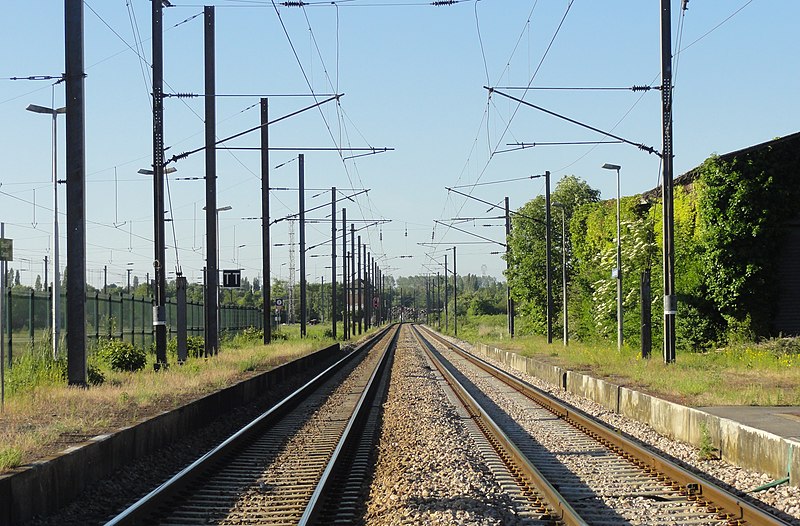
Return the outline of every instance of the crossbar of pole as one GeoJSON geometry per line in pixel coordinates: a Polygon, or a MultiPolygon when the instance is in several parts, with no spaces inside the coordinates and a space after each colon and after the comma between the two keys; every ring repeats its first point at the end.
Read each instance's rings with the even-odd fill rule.
{"type": "MultiPolygon", "coordinates": [[[[302,214],[298,213],[291,214],[283,217],[275,219],[272,223],[273,224],[286,220],[299,217],[302,214]]],[[[308,209],[303,212],[303,214],[325,208],[330,204],[326,203],[308,209]]],[[[359,195],[370,191],[370,189],[365,189],[349,196],[350,197],[354,197],[359,195]]],[[[337,198],[336,202],[346,199],[349,197],[347,196],[337,198]]],[[[298,190],[303,192],[306,190],[298,187],[298,190]]],[[[304,154],[300,154],[301,156],[304,154]]]]}
{"type": "Polygon", "coordinates": [[[463,233],[470,235],[488,242],[496,244],[504,247],[508,246],[504,243],[481,236],[468,231],[440,221],[434,219],[434,223],[443,225],[463,233]]]}
{"type": "MultiPolygon", "coordinates": [[[[357,147],[348,148],[328,147],[270,147],[270,150],[277,151],[299,151],[303,152],[314,151],[336,151],[340,152],[349,151],[364,151],[368,152],[381,153],[390,151],[394,151],[394,148],[379,148],[357,147]]],[[[261,147],[239,147],[225,146],[224,148],[228,150],[243,151],[261,150],[261,147]]]]}
{"type": "MultiPolygon", "coordinates": [[[[489,202],[459,191],[454,189],[454,187],[445,187],[448,191],[456,193],[463,196],[474,200],[484,204],[488,205],[492,208],[503,210],[505,209],[502,206],[489,202]]],[[[510,211],[511,214],[517,216],[530,220],[544,224],[544,221],[534,217],[526,215],[516,211],[510,211]]],[[[528,178],[535,178],[540,177],[543,175],[533,175],[528,178]]]]}
{"type": "MultiPolygon", "coordinates": [[[[334,100],[338,100],[345,94],[339,94],[296,111],[280,117],[272,121],[251,128],[244,131],[219,140],[214,143],[215,147],[230,140],[234,139],[261,129],[262,127],[272,125],[304,112],[318,107],[334,100]]],[[[210,146],[205,144],[205,146],[186,152],[176,155],[169,159],[165,164],[177,161],[204,150],[210,146]]],[[[213,97],[206,97],[206,99],[213,99],[213,97]]]]}
{"type": "Polygon", "coordinates": [[[560,119],[601,134],[618,140],[652,154],[662,157],[662,154],[652,147],[639,143],[634,142],[578,121],[544,108],[510,95],[491,87],[485,86],[483,88],[488,90],[490,94],[495,93],[521,104],[543,112],[560,119]]]}

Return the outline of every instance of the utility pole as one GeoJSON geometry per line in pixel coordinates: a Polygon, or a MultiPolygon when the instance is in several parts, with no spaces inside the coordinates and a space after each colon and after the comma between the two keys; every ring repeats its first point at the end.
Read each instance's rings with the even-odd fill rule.
{"type": "Polygon", "coordinates": [[[431,307],[430,288],[430,283],[429,276],[427,275],[425,276],[426,294],[426,324],[430,326],[430,311],[431,307]]]}
{"type": "Polygon", "coordinates": [[[356,266],[356,257],[355,234],[354,224],[352,222],[350,226],[351,242],[350,260],[351,290],[351,323],[352,321],[351,337],[356,336],[356,324],[357,314],[355,309],[356,307],[356,289],[357,285],[356,266]]]}
{"type": "Polygon", "coordinates": [[[333,339],[337,340],[337,324],[336,301],[336,275],[337,271],[336,262],[336,187],[332,187],[331,190],[331,270],[332,277],[331,282],[331,312],[332,334],[333,339]]]}
{"type": "Polygon", "coordinates": [[[362,334],[362,328],[363,306],[362,296],[363,284],[361,272],[362,266],[362,252],[361,235],[358,236],[357,251],[357,297],[359,310],[358,311],[358,335],[362,334]]]}
{"type": "Polygon", "coordinates": [[[67,376],[69,385],[86,386],[87,374],[86,329],[86,315],[85,308],[86,290],[85,167],[85,140],[84,51],[84,13],[82,0],[65,0],[65,67],[66,89],[66,150],[67,212],[67,302],[67,342],[68,356],[67,376]]]}
{"type": "Polygon", "coordinates": [[[663,167],[662,185],[663,207],[663,243],[664,315],[664,343],[663,352],[665,364],[675,362],[677,298],[675,291],[674,260],[673,156],[672,123],[671,15],[670,0],[661,0],[661,35],[662,117],[663,139],[662,157],[663,167]]]}
{"type": "MultiPolygon", "coordinates": [[[[507,284],[507,306],[508,328],[510,337],[513,338],[515,334],[515,322],[514,303],[511,294],[508,275],[506,276],[507,284]]],[[[507,274],[508,272],[510,255],[510,243],[511,225],[510,216],[509,197],[505,197],[505,220],[506,242],[506,254],[507,274]]]]}
{"type": "Polygon", "coordinates": [[[546,265],[547,309],[547,340],[550,345],[552,341],[553,296],[552,291],[552,257],[551,242],[552,238],[551,219],[550,186],[550,171],[545,171],[545,194],[546,208],[545,212],[546,216],[545,220],[546,224],[546,265]]]}
{"type": "Polygon", "coordinates": [[[348,309],[348,268],[347,245],[346,211],[344,207],[342,210],[342,229],[343,235],[342,254],[343,300],[343,338],[347,341],[350,337],[349,323],[350,319],[348,309]]]}
{"type": "Polygon", "coordinates": [[[306,335],[307,314],[306,309],[306,284],[307,282],[305,272],[305,224],[304,185],[304,154],[299,154],[298,160],[299,164],[299,224],[300,232],[299,236],[300,250],[300,302],[301,320],[300,337],[304,338],[306,335]]]}
{"type": "Polygon", "coordinates": [[[458,337],[457,336],[457,281],[456,258],[456,248],[454,245],[453,250],[453,269],[454,309],[454,336],[458,337]]]}
{"type": "MultiPolygon", "coordinates": [[[[217,229],[216,168],[216,137],[215,122],[216,118],[215,95],[215,45],[214,38],[215,12],[213,6],[206,6],[204,10],[205,46],[205,165],[206,236],[207,242],[206,253],[205,322],[206,331],[205,350],[205,357],[216,355],[218,351],[218,287],[219,273],[217,257],[218,249],[217,229]]],[[[158,269],[155,280],[157,297],[159,286],[158,269]]],[[[154,5],[161,2],[153,1],[154,5]]]]}
{"type": "Polygon", "coordinates": [[[269,185],[269,134],[268,129],[269,115],[267,98],[261,98],[260,105],[261,128],[260,132],[261,146],[261,170],[262,232],[262,264],[263,280],[262,284],[263,322],[263,341],[265,345],[271,342],[272,325],[271,286],[271,258],[269,185]]]}
{"type": "Polygon", "coordinates": [[[441,330],[441,291],[440,274],[437,270],[437,278],[436,282],[437,292],[437,320],[438,330],[441,330]]]}
{"type": "MultiPolygon", "coordinates": [[[[49,284],[48,277],[48,257],[47,254],[44,258],[44,291],[48,293],[49,284]]],[[[56,321],[52,315],[52,310],[52,305],[48,305],[48,311],[52,316],[48,316],[48,329],[52,330],[53,328],[52,324],[56,321]]],[[[52,294],[48,294],[51,304],[53,298],[52,294]]],[[[56,334],[50,333],[53,334],[54,339],[56,334]]],[[[54,352],[54,357],[56,357],[55,354],[54,352]]]]}
{"type": "Polygon", "coordinates": [[[364,290],[364,307],[366,315],[365,316],[365,331],[369,329],[371,325],[371,316],[372,312],[371,297],[372,284],[371,267],[370,263],[371,259],[370,252],[368,252],[365,244],[364,249],[364,273],[365,277],[364,290]]]}
{"type": "Polygon", "coordinates": [[[164,214],[165,206],[164,179],[163,94],[163,34],[162,1],[152,0],[152,16],[153,94],[153,173],[154,217],[154,258],[155,288],[152,323],[155,331],[156,363],[154,365],[155,371],[166,366],[166,317],[165,313],[166,295],[165,235],[164,214]]]}
{"type": "Polygon", "coordinates": [[[444,254],[444,269],[445,299],[444,303],[445,317],[445,332],[448,332],[449,328],[449,309],[448,305],[449,301],[448,296],[448,283],[449,279],[448,270],[448,263],[447,254],[444,254]]]}

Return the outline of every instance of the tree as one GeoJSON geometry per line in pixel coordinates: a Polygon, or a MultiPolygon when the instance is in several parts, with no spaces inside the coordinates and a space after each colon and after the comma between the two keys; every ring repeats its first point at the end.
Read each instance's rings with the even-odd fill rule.
{"type": "Polygon", "coordinates": [[[35,291],[39,292],[43,290],[42,280],[41,276],[37,274],[36,280],[35,283],[35,291]]]}
{"type": "MultiPolygon", "coordinates": [[[[546,329],[546,281],[545,196],[537,196],[522,207],[512,218],[512,229],[508,240],[510,251],[506,257],[508,264],[506,275],[512,296],[523,319],[522,328],[526,326],[536,332],[544,333],[546,329]]],[[[565,176],[557,184],[550,201],[562,205],[568,224],[571,220],[574,212],[580,206],[598,201],[600,192],[575,176],[565,176]]],[[[556,264],[561,258],[561,229],[556,227],[560,220],[560,210],[554,206],[551,210],[551,243],[552,283],[557,284],[561,279],[561,265],[556,264]]],[[[558,293],[554,295],[554,314],[560,312],[558,293]]],[[[571,260],[571,244],[568,237],[567,244],[567,259],[571,260]]]]}

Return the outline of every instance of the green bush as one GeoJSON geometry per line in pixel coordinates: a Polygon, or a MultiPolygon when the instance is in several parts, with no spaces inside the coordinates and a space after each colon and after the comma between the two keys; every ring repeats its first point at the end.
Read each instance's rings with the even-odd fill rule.
{"type": "MultiPolygon", "coordinates": [[[[97,386],[102,385],[105,381],[105,376],[100,368],[96,364],[89,362],[87,369],[87,379],[89,384],[97,386]]],[[[65,378],[66,376],[66,370],[65,372],[65,378]]]]}
{"type": "Polygon", "coordinates": [[[240,333],[241,338],[252,341],[259,342],[263,341],[264,335],[263,329],[259,329],[254,327],[248,327],[240,333]]]}
{"type": "Polygon", "coordinates": [[[289,339],[288,335],[282,332],[277,331],[273,331],[271,335],[271,340],[274,341],[286,341],[289,339]]]}
{"type": "Polygon", "coordinates": [[[107,339],[101,341],[98,346],[97,357],[109,366],[112,370],[134,372],[142,369],[146,366],[147,356],[145,350],[130,343],[115,339],[107,339]]]}
{"type": "MultiPolygon", "coordinates": [[[[204,338],[200,336],[187,336],[187,357],[199,358],[204,356],[205,349],[204,342],[204,338]]],[[[177,360],[177,338],[173,338],[167,342],[167,353],[172,356],[174,360],[177,360]]]]}

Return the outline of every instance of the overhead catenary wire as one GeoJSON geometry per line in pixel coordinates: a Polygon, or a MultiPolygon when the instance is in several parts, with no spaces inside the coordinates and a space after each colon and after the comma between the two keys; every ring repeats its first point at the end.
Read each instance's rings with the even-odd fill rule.
{"type": "MultiPolygon", "coordinates": [[[[547,57],[567,18],[574,3],[574,0],[570,0],[544,52],[529,80],[528,85],[532,85],[538,73],[547,57]]],[[[478,183],[486,172],[493,158],[494,150],[498,149],[499,145],[503,140],[509,129],[511,124],[521,105],[518,103],[499,139],[498,138],[497,145],[493,148],[489,147],[489,155],[487,160],[480,172],[476,178],[475,183],[478,183]]],[[[488,102],[487,110],[483,113],[488,125],[488,102]]],[[[463,201],[458,211],[459,214],[467,202],[463,201]]],[[[535,9],[537,4],[534,4],[531,13],[535,9]]],[[[526,25],[530,22],[530,14],[526,25]]],[[[441,235],[446,235],[446,231],[441,235]]]]}

